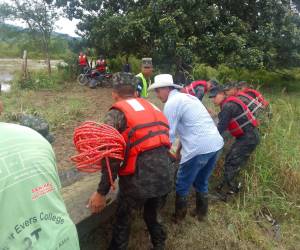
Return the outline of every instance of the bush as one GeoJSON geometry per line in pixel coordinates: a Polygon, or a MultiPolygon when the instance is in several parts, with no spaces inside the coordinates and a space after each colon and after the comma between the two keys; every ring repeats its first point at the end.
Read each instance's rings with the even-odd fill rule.
{"type": "Polygon", "coordinates": [[[194,68],[193,69],[193,75],[194,79],[208,79],[206,80],[213,78],[217,78],[218,74],[217,70],[211,67],[204,64],[196,64],[194,68]]]}
{"type": "MultiPolygon", "coordinates": [[[[118,72],[123,71],[123,65],[124,65],[126,61],[126,57],[124,56],[120,56],[120,55],[115,58],[109,59],[107,61],[109,68],[111,72],[118,72]]],[[[129,63],[131,66],[131,72],[134,74],[136,74],[140,72],[140,70],[141,60],[136,58],[135,56],[129,56],[129,60],[128,58],[129,63]]]]}
{"type": "Polygon", "coordinates": [[[57,64],[57,69],[63,81],[70,81],[75,80],[79,72],[78,71],[78,67],[77,58],[73,56],[68,56],[70,57],[66,57],[62,63],[57,64]]]}
{"type": "Polygon", "coordinates": [[[223,63],[216,68],[214,68],[204,64],[195,64],[192,72],[194,79],[206,79],[206,80],[214,78],[220,82],[225,83],[229,81],[246,81],[256,86],[261,86],[274,89],[282,89],[284,88],[289,91],[292,90],[300,89],[298,82],[300,81],[300,68],[288,69],[279,69],[271,71],[265,69],[255,70],[251,70],[243,68],[231,68],[223,63]]]}
{"type": "Polygon", "coordinates": [[[34,72],[30,72],[29,77],[25,80],[23,80],[20,76],[17,78],[17,82],[16,82],[18,87],[23,89],[40,90],[46,90],[57,89],[55,90],[62,88],[64,83],[64,78],[62,73],[58,71],[53,71],[51,75],[49,77],[49,74],[45,71],[32,71],[34,72]]]}

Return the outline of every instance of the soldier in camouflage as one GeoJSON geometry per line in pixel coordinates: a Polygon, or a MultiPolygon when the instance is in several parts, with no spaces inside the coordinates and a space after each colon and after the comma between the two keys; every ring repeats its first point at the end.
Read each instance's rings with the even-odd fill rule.
{"type": "MultiPolygon", "coordinates": [[[[163,227],[158,221],[157,217],[159,209],[163,207],[165,203],[167,195],[171,190],[172,186],[172,170],[169,164],[168,153],[168,148],[162,145],[153,149],[145,151],[137,156],[136,169],[134,173],[130,175],[119,175],[119,188],[118,205],[116,213],[116,219],[112,234],[112,238],[109,249],[127,249],[129,238],[132,210],[144,208],[143,217],[149,231],[154,249],[164,249],[166,237],[166,233],[163,227]]],[[[130,100],[134,98],[136,83],[136,79],[131,73],[116,73],[113,77],[113,99],[117,102],[121,100],[130,100]]],[[[105,207],[105,195],[109,192],[110,186],[108,173],[105,166],[102,171],[102,176],[97,191],[91,197],[89,203],[92,212],[99,212],[105,207]]],[[[112,126],[117,129],[120,133],[124,132],[128,126],[125,114],[117,109],[113,108],[105,115],[104,123],[112,126]]],[[[110,165],[112,169],[113,180],[116,178],[119,172],[122,167],[120,167],[120,162],[116,160],[110,160],[110,165]]]]}
{"type": "MultiPolygon", "coordinates": [[[[49,126],[48,122],[44,119],[36,115],[32,115],[21,113],[17,113],[19,114],[12,114],[11,120],[12,120],[20,124],[20,125],[28,127],[33,129],[39,133],[46,139],[47,139],[49,143],[53,143],[55,139],[53,135],[54,134],[51,134],[49,130],[49,126]]],[[[3,111],[3,104],[0,99],[0,116],[3,111]]]]}
{"type": "Polygon", "coordinates": [[[217,191],[221,194],[223,199],[226,200],[229,195],[234,194],[239,192],[241,185],[238,180],[238,175],[241,169],[245,165],[251,154],[259,143],[259,136],[258,129],[249,122],[247,116],[241,114],[245,113],[240,105],[232,101],[226,102],[227,95],[226,97],[225,92],[226,88],[219,86],[211,90],[209,97],[212,98],[215,105],[219,105],[222,109],[218,115],[219,121],[217,126],[220,134],[224,134],[224,133],[229,127],[232,120],[236,119],[240,125],[243,124],[243,135],[237,136],[229,151],[225,157],[224,170],[224,175],[223,179],[217,187],[217,191]]]}
{"type": "Polygon", "coordinates": [[[49,125],[47,121],[44,119],[38,116],[31,115],[25,114],[20,114],[17,116],[17,120],[20,124],[21,125],[32,128],[33,129],[39,133],[46,139],[51,143],[54,142],[54,136],[50,133],[49,129],[49,125]]]}

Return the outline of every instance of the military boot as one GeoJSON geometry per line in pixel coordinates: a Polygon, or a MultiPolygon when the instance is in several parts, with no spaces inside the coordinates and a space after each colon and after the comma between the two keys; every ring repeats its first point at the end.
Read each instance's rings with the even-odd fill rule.
{"type": "Polygon", "coordinates": [[[196,207],[191,213],[192,216],[197,217],[199,221],[204,221],[207,215],[208,209],[208,194],[206,193],[202,193],[196,192],[196,207]]]}
{"type": "Polygon", "coordinates": [[[180,197],[177,193],[176,195],[175,208],[175,214],[173,216],[173,220],[176,224],[177,223],[183,220],[185,217],[187,213],[187,197],[181,196],[180,197]]]}

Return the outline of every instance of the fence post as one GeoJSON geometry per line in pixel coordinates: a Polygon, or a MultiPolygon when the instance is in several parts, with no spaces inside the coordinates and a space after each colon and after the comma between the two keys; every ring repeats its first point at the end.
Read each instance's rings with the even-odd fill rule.
{"type": "Polygon", "coordinates": [[[25,50],[24,49],[23,56],[22,70],[23,74],[23,82],[27,79],[28,75],[27,64],[27,51],[25,50]]]}

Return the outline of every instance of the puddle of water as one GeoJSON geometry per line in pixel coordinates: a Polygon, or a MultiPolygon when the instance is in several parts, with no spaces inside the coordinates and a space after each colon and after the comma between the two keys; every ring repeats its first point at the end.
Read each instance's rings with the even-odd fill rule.
{"type": "Polygon", "coordinates": [[[10,92],[11,88],[11,84],[9,82],[13,80],[13,76],[12,73],[8,72],[0,72],[0,88],[1,92],[6,92],[4,93],[10,92]]]}
{"type": "Polygon", "coordinates": [[[11,88],[11,85],[6,83],[2,83],[1,85],[0,83],[1,92],[5,92],[6,93],[10,92],[11,88]]]}
{"type": "Polygon", "coordinates": [[[7,72],[2,72],[4,73],[0,73],[0,83],[8,82],[12,80],[13,79],[13,75],[12,74],[7,72]]]}
{"type": "MultiPolygon", "coordinates": [[[[4,92],[9,92],[11,89],[11,85],[10,83],[13,79],[14,74],[17,72],[21,72],[22,66],[22,59],[16,58],[0,58],[0,79],[1,91],[4,92]]],[[[36,70],[45,69],[48,67],[47,66],[44,60],[32,60],[28,59],[28,70],[36,70]]],[[[58,63],[63,62],[60,60],[52,60],[51,63],[52,68],[55,68],[58,63]]]]}

